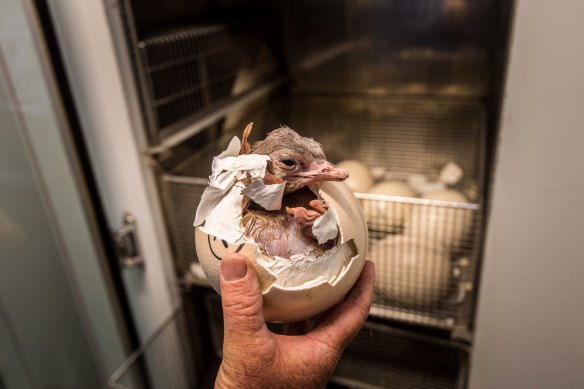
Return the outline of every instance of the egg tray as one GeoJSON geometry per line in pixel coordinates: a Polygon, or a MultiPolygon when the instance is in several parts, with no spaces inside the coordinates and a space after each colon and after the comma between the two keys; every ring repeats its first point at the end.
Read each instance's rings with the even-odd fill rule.
{"type": "Polygon", "coordinates": [[[464,170],[464,178],[455,188],[472,199],[470,203],[461,203],[360,193],[356,194],[368,216],[370,258],[377,263],[376,292],[372,314],[380,317],[419,325],[464,332],[470,321],[481,237],[481,204],[483,160],[483,117],[480,105],[468,101],[421,98],[372,97],[300,95],[280,97],[264,104],[232,128],[223,128],[220,123],[177,147],[161,161],[160,186],[178,273],[186,283],[200,283],[201,279],[191,273],[191,265],[197,261],[194,245],[194,229],[192,225],[199,199],[206,186],[212,158],[223,150],[233,135],[240,136],[245,122],[254,121],[252,140],[261,139],[267,131],[286,123],[303,135],[313,137],[323,144],[328,158],[333,162],[356,157],[370,167],[381,167],[393,178],[405,178],[412,174],[423,174],[432,179],[436,178],[441,168],[449,161],[455,161],[464,170]],[[414,249],[422,262],[429,251],[437,248],[440,252],[441,264],[438,275],[432,262],[407,270],[396,261],[414,249]],[[432,217],[439,226],[429,230],[422,228],[412,229],[406,220],[397,222],[376,209],[392,210],[398,207],[415,216],[410,221],[432,217]],[[396,238],[400,243],[387,248],[387,241],[396,238]],[[397,277],[401,284],[396,286],[396,275],[401,273],[405,277],[397,277]],[[427,283],[440,285],[427,287],[427,283]],[[460,228],[464,233],[454,233],[460,228]]]}

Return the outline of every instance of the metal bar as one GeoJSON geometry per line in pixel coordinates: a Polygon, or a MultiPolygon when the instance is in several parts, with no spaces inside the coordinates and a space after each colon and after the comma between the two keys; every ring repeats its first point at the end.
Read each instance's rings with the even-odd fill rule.
{"type": "Polygon", "coordinates": [[[163,175],[162,178],[165,182],[169,182],[183,184],[189,184],[205,186],[205,188],[208,184],[208,180],[204,178],[196,177],[185,176],[169,175],[163,175]]]}
{"type": "Polygon", "coordinates": [[[178,92],[160,99],[153,101],[152,106],[156,108],[169,103],[177,100],[181,98],[193,95],[203,90],[204,85],[198,85],[200,86],[191,87],[178,92]]]}
{"type": "Polygon", "coordinates": [[[474,210],[480,210],[480,205],[473,203],[463,203],[450,201],[415,198],[387,195],[364,193],[355,193],[355,197],[362,200],[385,201],[414,204],[443,207],[474,210]]]}
{"type": "Polygon", "coordinates": [[[383,324],[371,322],[367,321],[364,325],[362,331],[373,330],[385,333],[400,338],[438,345],[447,348],[460,350],[469,354],[471,350],[469,346],[465,344],[447,339],[440,338],[432,335],[428,335],[404,329],[394,327],[383,324]]]}
{"type": "Polygon", "coordinates": [[[191,125],[188,126],[179,132],[168,137],[162,141],[160,145],[146,149],[147,153],[151,155],[158,155],[166,152],[184,141],[197,134],[221,119],[230,112],[263,97],[280,86],[284,83],[284,78],[257,88],[238,97],[233,99],[230,103],[226,104],[202,117],[191,125]]]}
{"type": "Polygon", "coordinates": [[[452,330],[454,328],[456,321],[452,318],[447,318],[443,319],[410,312],[401,312],[382,305],[375,304],[371,307],[370,314],[373,316],[381,318],[389,318],[405,322],[414,323],[429,326],[433,328],[448,330],[452,330]]]}
{"type": "MultiPolygon", "coordinates": [[[[138,35],[131,5],[129,0],[121,0],[119,7],[119,17],[123,20],[121,24],[124,40],[122,37],[118,38],[118,42],[124,42],[124,50],[130,53],[131,59],[128,68],[133,68],[135,73],[133,77],[129,77],[135,79],[134,92],[139,96],[141,107],[148,107],[151,100],[152,92],[152,86],[149,80],[146,76],[145,64],[147,63],[143,51],[143,47],[139,45],[138,35]]],[[[156,133],[157,119],[156,113],[149,109],[142,109],[141,113],[145,123],[148,140],[150,144],[156,143],[158,139],[158,134],[156,133]]]]}
{"type": "Polygon", "coordinates": [[[335,375],[333,375],[330,380],[330,382],[349,388],[364,389],[383,389],[383,386],[373,385],[357,380],[352,379],[335,375]]]}

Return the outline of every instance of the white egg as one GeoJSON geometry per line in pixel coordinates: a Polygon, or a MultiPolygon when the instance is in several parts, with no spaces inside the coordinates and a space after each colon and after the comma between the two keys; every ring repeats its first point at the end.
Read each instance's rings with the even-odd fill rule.
{"type": "Polygon", "coordinates": [[[456,190],[452,189],[446,189],[425,193],[422,198],[434,200],[450,201],[467,203],[468,201],[464,195],[460,192],[456,190]]]}
{"type": "Polygon", "coordinates": [[[343,182],[323,182],[318,193],[334,212],[339,230],[339,238],[336,246],[326,252],[323,256],[311,259],[297,258],[293,260],[286,258],[273,258],[263,254],[256,243],[240,243],[230,244],[218,237],[206,234],[200,226],[196,228],[195,237],[198,259],[211,285],[220,293],[219,275],[221,257],[230,252],[239,252],[249,257],[253,262],[259,278],[264,301],[264,316],[268,322],[292,322],[306,319],[322,312],[339,302],[354,285],[363,267],[368,242],[367,227],[358,201],[348,187],[343,182]]]}
{"type": "Polygon", "coordinates": [[[344,169],[349,173],[349,177],[344,181],[347,186],[354,192],[367,192],[373,185],[374,181],[369,169],[365,164],[357,160],[351,159],[347,160],[344,160],[335,165],[338,167],[344,169]]]}
{"type": "Polygon", "coordinates": [[[426,305],[435,303],[447,293],[449,284],[450,266],[450,259],[444,250],[427,245],[403,235],[397,236],[390,236],[373,244],[370,251],[370,259],[376,263],[376,277],[375,286],[376,292],[380,297],[390,299],[403,304],[414,305],[426,305]]]}
{"type": "MultiPolygon", "coordinates": [[[[456,208],[451,206],[431,205],[415,205],[412,210],[411,217],[407,226],[407,233],[413,237],[437,245],[442,245],[448,247],[459,247],[467,236],[473,221],[473,210],[464,208],[456,208]]],[[[468,203],[468,201],[462,193],[452,189],[447,189],[424,194],[421,198],[433,200],[449,201],[463,203],[468,203]]]]}
{"type": "MultiPolygon", "coordinates": [[[[368,199],[361,202],[369,225],[377,229],[388,231],[393,231],[402,227],[404,221],[408,218],[411,205],[389,200],[376,200],[368,199]]],[[[406,197],[417,197],[415,191],[404,181],[393,180],[379,183],[369,190],[369,193],[374,194],[388,195],[406,197]]]]}

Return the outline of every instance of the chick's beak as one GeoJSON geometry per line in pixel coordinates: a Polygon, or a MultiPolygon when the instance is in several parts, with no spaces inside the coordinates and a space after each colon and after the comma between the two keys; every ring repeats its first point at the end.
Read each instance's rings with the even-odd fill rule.
{"type": "Polygon", "coordinates": [[[348,178],[348,172],[341,168],[336,167],[336,166],[328,161],[321,161],[317,160],[311,164],[309,168],[302,176],[312,182],[331,181],[342,181],[348,178]]]}

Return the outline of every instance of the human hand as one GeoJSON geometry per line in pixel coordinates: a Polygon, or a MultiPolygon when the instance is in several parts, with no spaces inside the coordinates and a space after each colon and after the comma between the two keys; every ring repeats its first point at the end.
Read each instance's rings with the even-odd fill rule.
{"type": "Polygon", "coordinates": [[[344,301],[321,315],[315,328],[303,335],[293,336],[275,334],[267,328],[262,311],[263,302],[258,279],[250,260],[241,254],[229,254],[221,260],[221,284],[224,325],[223,359],[215,383],[215,388],[225,389],[268,388],[323,388],[334,370],[343,350],[355,336],[366,320],[372,301],[374,277],[374,266],[371,261],[367,261],[357,282],[344,301]]]}

